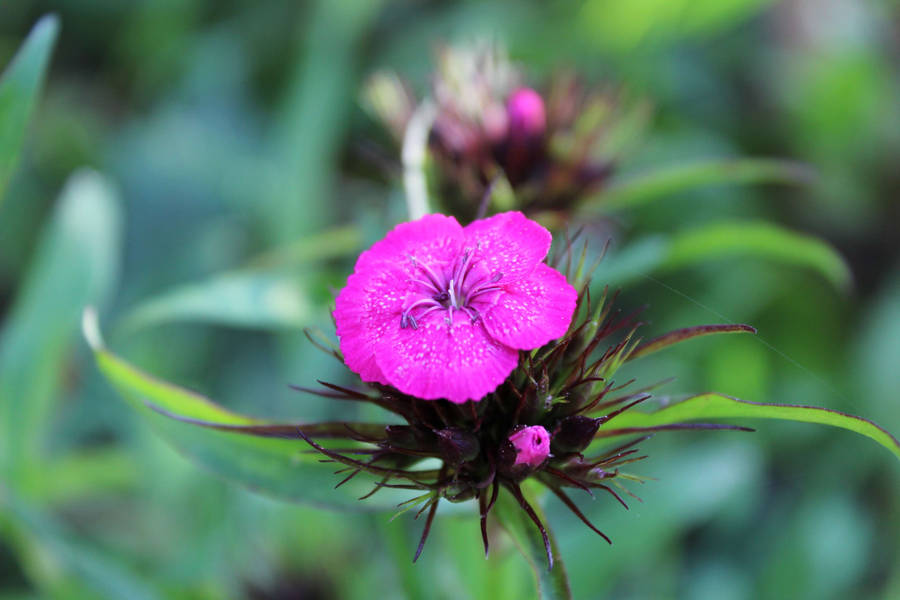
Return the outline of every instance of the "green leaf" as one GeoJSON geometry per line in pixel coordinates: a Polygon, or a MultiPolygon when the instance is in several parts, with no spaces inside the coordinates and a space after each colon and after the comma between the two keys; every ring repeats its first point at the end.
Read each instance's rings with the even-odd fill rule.
{"type": "Polygon", "coordinates": [[[765,258],[787,264],[809,268],[818,272],[839,289],[848,290],[852,283],[852,276],[846,263],[836,250],[822,240],[763,222],[725,222],[707,226],[676,235],[672,240],[661,268],[665,269],[676,268],[720,257],[743,256],[765,258]]]}
{"type": "Polygon", "coordinates": [[[326,508],[368,511],[391,509],[413,494],[401,490],[383,489],[362,502],[358,498],[372,490],[373,480],[362,473],[335,490],[335,486],[345,475],[338,476],[333,473],[340,465],[320,462],[323,457],[299,438],[259,437],[236,431],[221,431],[210,426],[226,428],[230,426],[265,426],[263,422],[227,410],[202,396],[146,374],[107,350],[103,345],[95,315],[90,310],[85,312],[84,323],[85,336],[93,350],[98,368],[125,400],[183,454],[214,473],[267,495],[326,508]]]}
{"type": "Polygon", "coordinates": [[[497,173],[493,177],[486,193],[488,194],[488,213],[499,212],[514,210],[516,206],[516,201],[515,192],[505,175],[501,173],[497,173]]]}
{"type": "Polygon", "coordinates": [[[16,164],[26,127],[42,85],[52,49],[59,30],[59,19],[53,15],[48,15],[38,21],[0,79],[0,202],[4,193],[16,164]]]}
{"type": "MultiPolygon", "coordinates": [[[[806,406],[767,404],[744,401],[718,394],[710,393],[692,397],[665,407],[651,413],[629,410],[617,416],[613,422],[616,429],[630,429],[618,435],[640,433],[633,428],[656,427],[709,419],[745,419],[749,418],[776,419],[826,425],[846,429],[867,437],[882,445],[900,459],[900,442],[884,429],[867,419],[824,408],[806,406]]],[[[605,431],[601,428],[602,433],[611,434],[616,430],[605,431]]]]}
{"type": "Polygon", "coordinates": [[[607,256],[596,271],[596,279],[610,285],[621,285],[642,276],[663,271],[691,266],[726,258],[760,258],[816,271],[841,291],[848,291],[852,285],[852,275],[847,264],[833,247],[819,239],[764,222],[737,222],[731,221],[710,224],[669,237],[653,236],[633,241],[614,254],[607,256]]]}
{"type": "Polygon", "coordinates": [[[590,44],[617,51],[627,59],[634,60],[630,53],[639,47],[642,51],[677,40],[694,38],[711,33],[724,34],[733,25],[760,11],[774,0],[632,0],[625,2],[614,0],[589,0],[583,4],[577,21],[573,25],[573,34],[579,31],[590,44]]]}
{"type": "Polygon", "coordinates": [[[537,516],[543,523],[549,537],[554,559],[553,568],[549,569],[543,540],[537,528],[509,491],[505,489],[499,494],[497,501],[490,514],[496,518],[526,559],[533,572],[539,596],[543,600],[571,599],[572,595],[567,575],[557,543],[537,502],[530,498],[529,503],[537,516]]]}
{"type": "Polygon", "coordinates": [[[720,324],[718,325],[706,325],[684,328],[669,332],[641,344],[633,351],[628,354],[627,360],[631,360],[657,352],[670,346],[692,338],[725,333],[756,333],[756,329],[750,326],[741,324],[720,324]]]}
{"type": "Polygon", "coordinates": [[[269,241],[286,242],[296,239],[302,233],[320,230],[328,223],[335,220],[337,203],[333,202],[336,165],[353,109],[355,91],[358,85],[359,53],[363,52],[372,23],[380,14],[381,1],[353,0],[338,2],[327,0],[311,1],[302,26],[304,43],[297,46],[298,54],[289,61],[292,67],[287,75],[284,101],[277,127],[273,127],[271,144],[276,148],[274,163],[277,180],[261,194],[256,203],[267,228],[269,241]]]}
{"type": "Polygon", "coordinates": [[[113,287],[117,272],[121,232],[121,220],[115,191],[106,179],[93,171],[81,171],[71,177],[64,188],[52,219],[41,238],[36,255],[0,335],[0,465],[20,464],[37,457],[43,438],[42,431],[77,334],[80,313],[87,304],[101,302],[113,287]]]}
{"type": "Polygon", "coordinates": [[[179,286],[143,301],[126,315],[119,324],[118,333],[130,332],[147,327],[175,321],[194,321],[238,327],[279,330],[305,327],[313,316],[313,304],[297,274],[303,266],[313,262],[351,254],[359,248],[361,236],[357,228],[351,227],[340,227],[314,235],[307,236],[249,260],[246,267],[219,274],[201,282],[179,286]]]}
{"type": "Polygon", "coordinates": [[[670,243],[665,237],[657,235],[634,240],[615,250],[607,253],[594,272],[594,279],[604,285],[619,286],[632,281],[644,275],[648,275],[655,271],[663,262],[670,243]]]}
{"type": "Polygon", "coordinates": [[[133,459],[120,449],[103,448],[89,449],[56,458],[27,473],[21,489],[26,490],[28,498],[38,502],[50,504],[61,502],[69,503],[78,502],[104,492],[133,490],[140,479],[140,474],[135,470],[133,459]]]}
{"type": "Polygon", "coordinates": [[[144,301],[125,316],[119,325],[122,331],[130,332],[147,327],[175,321],[195,321],[239,327],[268,329],[301,328],[309,323],[313,310],[311,301],[307,296],[303,286],[296,276],[279,273],[264,273],[248,271],[222,274],[198,283],[181,286],[144,301]]]}
{"type": "Polygon", "coordinates": [[[248,261],[247,269],[295,269],[316,261],[320,261],[349,255],[357,252],[362,242],[362,237],[358,227],[344,226],[330,229],[317,234],[305,236],[293,242],[279,247],[264,253],[248,261]]]}
{"type": "Polygon", "coordinates": [[[606,212],[639,206],[692,189],[715,185],[732,184],[740,185],[769,183],[796,184],[808,183],[813,177],[809,167],[789,161],[769,159],[736,159],[732,160],[712,160],[660,169],[647,174],[637,175],[613,184],[584,202],[584,207],[590,210],[606,212]]]}

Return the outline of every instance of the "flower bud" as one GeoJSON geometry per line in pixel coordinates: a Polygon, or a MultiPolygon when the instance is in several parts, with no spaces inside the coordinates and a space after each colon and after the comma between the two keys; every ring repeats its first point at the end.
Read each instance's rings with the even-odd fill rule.
{"type": "Polygon", "coordinates": [[[421,436],[417,434],[415,429],[407,425],[390,425],[385,428],[387,442],[392,446],[408,449],[421,447],[422,443],[421,436]]]}
{"type": "Polygon", "coordinates": [[[507,103],[508,127],[510,136],[519,139],[533,139],[543,136],[546,128],[546,115],[544,103],[540,95],[531,88],[520,88],[511,95],[507,103]]]}
{"type": "Polygon", "coordinates": [[[515,449],[516,454],[513,466],[523,465],[533,468],[537,468],[546,460],[550,453],[550,435],[544,427],[536,425],[523,428],[509,436],[509,441],[515,449]]]}
{"type": "Polygon", "coordinates": [[[554,454],[564,454],[581,452],[590,444],[600,425],[600,420],[582,415],[574,415],[562,419],[558,424],[553,436],[551,445],[554,454]]]}
{"type": "Polygon", "coordinates": [[[478,438],[472,433],[468,431],[456,428],[449,428],[435,431],[438,438],[438,443],[441,454],[447,463],[456,464],[473,460],[480,454],[480,444],[478,438]]]}

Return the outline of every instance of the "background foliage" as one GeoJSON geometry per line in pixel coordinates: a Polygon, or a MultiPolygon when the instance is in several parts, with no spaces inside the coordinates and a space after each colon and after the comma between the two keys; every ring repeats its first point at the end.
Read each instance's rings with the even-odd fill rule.
{"type": "MultiPolygon", "coordinates": [[[[52,45],[56,23],[43,20],[28,44],[24,71],[8,70],[0,95],[0,597],[218,598],[223,597],[370,597],[374,588],[388,596],[520,598],[532,590],[527,565],[509,542],[496,542],[490,563],[481,558],[475,520],[440,518],[419,564],[409,565],[419,526],[404,516],[389,524],[387,514],[337,513],[275,501],[221,481],[178,455],[102,381],[77,330],[83,304],[98,303],[109,346],[156,375],[209,395],[236,411],[261,417],[310,420],[344,417],[348,408],[291,392],[286,384],[347,378],[346,372],[307,342],[300,328],[315,325],[331,335],[328,306],[359,251],[405,214],[397,178],[371,164],[372,145],[388,148],[386,135],[359,107],[360,84],[376,67],[397,70],[424,90],[435,44],[494,36],[537,82],[556,68],[573,65],[592,83],[615,82],[654,105],[649,128],[620,166],[622,178],[699,159],[771,156],[800,160],[817,173],[808,185],[673,185],[649,203],[625,203],[613,212],[616,242],[597,278],[623,284],[622,307],[649,304],[647,334],[713,321],[748,321],[760,335],[701,339],[633,366],[643,383],[676,375],[664,394],[717,390],[752,401],[818,405],[871,417],[895,433],[900,429],[900,310],[899,182],[895,163],[900,144],[897,13],[893,2],[720,0],[551,3],[327,2],[112,2],[108,1],[5,2],[0,9],[0,64],[7,64],[42,14],[56,12],[61,26],[43,91],[38,95],[40,65],[52,45]],[[785,264],[777,238],[770,256],[729,255],[691,231],[740,219],[769,223],[825,238],[846,256],[854,284],[836,287],[833,264],[814,270],[785,264]],[[31,112],[27,129],[9,128],[31,112]]],[[[629,513],[608,501],[581,502],[615,542],[610,549],[551,499],[545,504],[577,597],[819,598],[900,596],[900,480],[891,454],[858,436],[813,426],[764,422],[756,434],[681,434],[644,445],[652,456],[639,471],[652,478],[629,513]]],[[[397,158],[383,148],[377,153],[390,168],[397,158]]]]}

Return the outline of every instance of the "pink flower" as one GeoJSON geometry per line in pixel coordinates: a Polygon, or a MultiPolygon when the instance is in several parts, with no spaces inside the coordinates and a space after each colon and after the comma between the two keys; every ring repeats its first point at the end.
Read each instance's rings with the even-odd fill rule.
{"type": "Polygon", "coordinates": [[[509,436],[509,440],[516,449],[516,457],[514,465],[526,465],[532,468],[538,468],[550,454],[550,436],[547,430],[539,425],[533,425],[522,429],[509,436]]]}
{"type": "Polygon", "coordinates": [[[565,334],[573,316],[577,293],[561,274],[542,262],[552,242],[549,231],[515,211],[476,221],[464,228],[452,217],[434,214],[400,225],[359,257],[352,275],[337,299],[334,314],[342,353],[348,366],[366,381],[391,385],[404,393],[424,399],[446,399],[456,403],[481,399],[503,382],[518,363],[518,350],[535,349],[565,334]]]}

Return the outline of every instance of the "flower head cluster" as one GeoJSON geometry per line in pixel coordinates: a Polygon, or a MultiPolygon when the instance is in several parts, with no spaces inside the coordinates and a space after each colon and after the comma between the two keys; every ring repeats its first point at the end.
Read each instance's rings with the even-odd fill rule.
{"type": "MultiPolygon", "coordinates": [[[[438,110],[430,134],[430,154],[437,167],[437,181],[445,207],[454,214],[475,217],[489,187],[500,178],[507,180],[515,192],[514,206],[528,213],[540,211],[570,211],[608,180],[625,149],[623,139],[636,140],[635,130],[647,112],[642,105],[622,102],[621,93],[587,90],[577,78],[567,73],[559,73],[543,91],[527,86],[523,73],[492,45],[477,45],[470,49],[444,48],[439,52],[431,93],[438,110]],[[628,136],[622,134],[624,128],[630,128],[628,136]]],[[[368,88],[369,105],[399,143],[403,138],[405,129],[417,107],[415,97],[397,75],[380,74],[373,77],[368,88]]]]}
{"type": "MultiPolygon", "coordinates": [[[[333,311],[342,352],[335,354],[370,384],[367,391],[322,382],[325,390],[298,388],[330,398],[372,403],[400,417],[401,424],[337,423],[303,426],[290,430],[331,461],[342,464],[343,484],[364,472],[378,478],[364,499],[388,487],[425,492],[400,504],[401,512],[413,507],[427,516],[416,559],[421,552],[440,502],[478,502],[484,548],[488,548],[487,520],[502,488],[507,490],[540,531],[551,566],[553,561],[548,532],[520,485],[528,478],[542,483],[599,536],[610,540],[588,520],[565,490],[604,491],[627,508],[625,481],[642,479],[622,469],[641,458],[635,446],[656,431],[692,428],[743,429],[726,425],[687,423],[644,427],[616,426],[618,416],[651,396],[645,391],[626,392],[612,381],[616,370],[626,361],[691,335],[684,330],[640,345],[634,337],[637,323],[612,311],[605,293],[598,306],[592,306],[584,255],[574,261],[570,242],[565,250],[566,276],[543,262],[550,244],[550,233],[519,213],[505,213],[461,227],[455,219],[436,214],[399,226],[361,255],[333,311]],[[437,459],[439,467],[424,469],[423,459],[437,459]]],[[[269,433],[282,436],[286,429],[277,426],[269,433]]]]}
{"type": "Polygon", "coordinates": [[[505,380],[519,362],[519,350],[535,349],[567,333],[576,304],[577,292],[559,272],[543,263],[551,243],[550,232],[517,212],[507,212],[461,227],[455,218],[430,214],[415,222],[401,224],[359,257],[353,274],[337,298],[334,315],[342,353],[348,366],[366,381],[390,385],[405,394],[428,400],[445,399],[455,403],[481,399],[505,380]]]}

